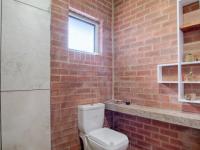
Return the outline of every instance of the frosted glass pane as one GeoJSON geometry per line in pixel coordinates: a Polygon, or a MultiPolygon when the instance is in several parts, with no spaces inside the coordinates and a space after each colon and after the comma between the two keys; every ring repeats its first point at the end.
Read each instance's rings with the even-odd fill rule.
{"type": "Polygon", "coordinates": [[[94,47],[95,47],[94,43],[95,39],[94,40],[95,36],[94,34],[95,32],[95,26],[93,25],[78,19],[71,17],[69,17],[69,21],[68,40],[69,48],[71,49],[83,51],[88,52],[94,52],[94,47]]]}

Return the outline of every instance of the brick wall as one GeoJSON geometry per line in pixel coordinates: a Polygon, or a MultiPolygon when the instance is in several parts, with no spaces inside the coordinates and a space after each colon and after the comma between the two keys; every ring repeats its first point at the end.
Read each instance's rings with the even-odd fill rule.
{"type": "Polygon", "coordinates": [[[182,126],[167,123],[140,117],[127,115],[110,111],[106,112],[108,120],[110,127],[111,127],[115,130],[119,131],[127,135],[129,139],[129,146],[128,150],[199,150],[200,148],[200,130],[198,130],[182,126]]]}
{"type": "MultiPolygon", "coordinates": [[[[114,21],[115,57],[115,86],[114,90],[116,99],[129,100],[136,104],[143,105],[165,109],[169,109],[176,110],[194,112],[200,113],[200,105],[182,104],[177,101],[177,84],[158,84],[157,79],[156,68],[157,64],[177,62],[177,52],[176,7],[176,0],[116,0],[114,2],[114,15],[115,19],[114,21]]],[[[191,32],[186,33],[185,38],[186,42],[194,41],[199,39],[199,31],[191,32]]],[[[192,88],[199,91],[199,87],[195,86],[187,86],[185,91],[189,91],[192,88]]],[[[185,9],[185,13],[192,9],[196,9],[196,4],[185,9]]]]}
{"type": "MultiPolygon", "coordinates": [[[[126,99],[130,100],[134,103],[154,107],[191,112],[200,113],[200,105],[184,104],[177,102],[177,84],[157,84],[156,73],[156,64],[177,62],[176,20],[176,1],[174,0],[122,0],[114,0],[114,14],[115,18],[114,23],[115,55],[115,98],[124,100],[126,99]]],[[[200,150],[200,131],[190,128],[166,123],[134,116],[131,116],[115,112],[107,111],[106,114],[106,125],[126,134],[129,138],[130,143],[129,150],[200,150]]],[[[186,32],[184,37],[186,43],[199,40],[199,31],[194,31],[190,32],[186,32]]],[[[186,92],[195,89],[198,94],[199,92],[199,86],[195,85],[186,85],[186,92]]],[[[196,4],[195,4],[183,9],[185,13],[198,8],[196,4]]],[[[176,71],[175,67],[171,70],[165,70],[174,77],[177,78],[174,74],[176,71]]]]}
{"type": "Polygon", "coordinates": [[[51,35],[51,126],[52,150],[76,150],[80,149],[78,132],[77,125],[77,104],[84,104],[94,102],[102,102],[111,98],[112,93],[112,68],[111,27],[112,5],[111,0],[103,0],[99,1],[93,0],[52,0],[52,12],[51,35]],[[102,55],[94,55],[72,51],[68,50],[67,41],[67,33],[68,15],[69,7],[75,8],[96,18],[103,22],[103,46],[102,55]]]}
{"type": "MultiPolygon", "coordinates": [[[[80,148],[77,125],[77,105],[95,102],[101,102],[111,99],[112,81],[111,21],[112,11],[112,5],[111,0],[52,0],[51,46],[51,126],[52,150],[75,150],[80,148]],[[67,33],[68,15],[69,7],[72,7],[97,18],[103,21],[103,51],[102,55],[92,55],[68,50],[67,41],[67,33]]],[[[115,98],[120,99],[129,99],[137,104],[169,109],[199,112],[200,107],[196,105],[182,105],[177,102],[177,85],[171,84],[159,85],[156,81],[156,65],[160,63],[171,63],[177,61],[176,28],[176,5],[174,0],[115,0],[115,23],[114,21],[115,38],[115,98]]],[[[123,126],[130,126],[128,134],[132,133],[131,143],[138,142],[140,146],[148,139],[143,134],[143,140],[137,140],[138,135],[132,135],[138,127],[133,127],[130,116],[115,114],[111,112],[106,112],[107,116],[105,122],[106,126],[112,126],[116,129],[125,133],[123,126]],[[127,120],[121,128],[120,126],[120,118],[127,120]]],[[[184,142],[188,140],[191,144],[198,145],[198,141],[195,143],[187,138],[193,137],[193,133],[199,133],[195,129],[184,128],[188,131],[183,134],[185,138],[184,142]]],[[[169,144],[171,140],[176,139],[168,136],[168,141],[163,143],[169,144]]],[[[154,126],[151,119],[146,125],[154,126]]],[[[139,122],[147,119],[136,119],[135,122],[139,122]]],[[[186,37],[191,37],[192,33],[188,33],[186,37]]],[[[182,135],[180,131],[173,131],[180,135],[182,135]]],[[[159,129],[163,128],[161,122],[159,129]]],[[[170,131],[171,126],[167,124],[170,131]]],[[[131,117],[135,119],[140,117],[131,117]]],[[[142,130],[149,131],[146,128],[142,130]]],[[[182,129],[180,126],[177,130],[182,129]]],[[[153,136],[153,131],[150,135],[153,136]]],[[[148,143],[146,148],[148,149],[148,143]]],[[[176,144],[171,145],[176,146],[176,144]]]]}

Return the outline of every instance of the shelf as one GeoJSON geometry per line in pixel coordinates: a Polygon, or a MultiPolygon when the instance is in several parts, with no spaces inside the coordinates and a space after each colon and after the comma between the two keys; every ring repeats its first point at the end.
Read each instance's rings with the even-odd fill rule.
{"type": "MultiPolygon", "coordinates": [[[[178,101],[180,102],[197,104],[198,102],[200,105],[200,98],[196,98],[199,100],[186,100],[184,94],[185,96],[185,91],[184,86],[187,86],[187,84],[200,84],[200,81],[191,81],[185,80],[187,81],[181,81],[181,79],[187,69],[187,67],[193,67],[197,70],[199,69],[195,67],[197,67],[200,66],[200,61],[184,62],[183,60],[183,56],[187,56],[185,55],[190,53],[196,58],[194,59],[195,61],[197,56],[198,59],[200,55],[200,41],[197,41],[189,43],[184,43],[184,36],[186,31],[191,31],[195,30],[200,29],[200,9],[195,10],[185,13],[183,11],[183,7],[191,4],[194,3],[198,2],[198,0],[177,0],[177,29],[178,37],[177,35],[178,51],[178,63],[176,64],[178,67],[178,101]],[[192,66],[194,65],[199,65],[197,66],[192,66]]],[[[158,70],[159,71],[162,69],[158,70]]]]}
{"type": "Polygon", "coordinates": [[[200,129],[200,116],[199,114],[183,112],[179,111],[167,110],[159,108],[150,107],[146,106],[141,106],[133,104],[129,105],[121,104],[115,104],[115,102],[113,101],[106,101],[105,104],[106,109],[109,110],[125,114],[142,117],[160,121],[169,123],[176,124],[184,126],[188,126],[188,127],[200,129]]]}
{"type": "Polygon", "coordinates": [[[193,42],[184,44],[184,52],[189,52],[187,51],[192,52],[190,51],[194,52],[196,51],[200,52],[200,41],[196,41],[198,42],[193,42]]]}
{"type": "Polygon", "coordinates": [[[181,0],[183,1],[179,0],[180,1],[182,2],[182,6],[185,6],[191,4],[195,2],[198,2],[198,0],[181,0]]]}
{"type": "MultiPolygon", "coordinates": [[[[174,78],[169,78],[168,80],[163,78],[163,68],[168,67],[177,67],[177,63],[172,63],[170,64],[161,64],[157,65],[157,82],[161,84],[168,84],[172,83],[175,84],[173,83],[177,84],[179,82],[176,81],[178,77],[174,78]]],[[[178,73],[179,72],[175,73],[178,74],[178,73]]]]}
{"type": "MultiPolygon", "coordinates": [[[[173,63],[171,64],[159,64],[158,67],[171,67],[176,66],[179,64],[177,63],[173,63]]],[[[191,65],[200,64],[200,61],[195,61],[191,62],[182,62],[181,65],[191,65]]]]}
{"type": "Polygon", "coordinates": [[[177,82],[179,81],[158,81],[158,83],[163,83],[163,84],[168,83],[171,84],[169,83],[175,84],[179,83],[177,82]]]}
{"type": "Polygon", "coordinates": [[[188,31],[193,30],[200,29],[200,9],[184,14],[183,17],[183,25],[179,28],[183,31],[188,31]]]}
{"type": "Polygon", "coordinates": [[[199,23],[193,24],[184,25],[179,28],[184,32],[195,30],[196,30],[200,29],[200,21],[199,23]]]}
{"type": "MultiPolygon", "coordinates": [[[[186,84],[200,84],[200,81],[183,81],[179,83],[186,84]]],[[[158,81],[158,83],[163,83],[163,84],[168,83],[171,84],[169,83],[177,84],[179,82],[177,81],[158,81]]]]}
{"type": "Polygon", "coordinates": [[[196,61],[192,62],[182,62],[181,65],[195,65],[200,64],[200,61],[196,61]]]}
{"type": "Polygon", "coordinates": [[[200,81],[183,81],[180,83],[189,84],[200,84],[200,81]]]}
{"type": "Polygon", "coordinates": [[[164,67],[177,66],[179,64],[175,63],[170,63],[172,64],[159,64],[158,67],[164,67]]]}
{"type": "Polygon", "coordinates": [[[181,99],[179,100],[180,102],[191,103],[200,104],[200,100],[192,100],[181,99]]]}

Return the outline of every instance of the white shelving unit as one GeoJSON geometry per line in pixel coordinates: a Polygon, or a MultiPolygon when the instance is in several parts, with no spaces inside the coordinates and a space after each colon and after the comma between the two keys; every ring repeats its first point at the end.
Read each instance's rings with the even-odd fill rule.
{"type": "MultiPolygon", "coordinates": [[[[178,63],[174,63],[170,64],[161,64],[157,65],[157,82],[160,83],[178,83],[178,81],[167,81],[163,80],[162,76],[163,72],[162,69],[165,67],[169,67],[178,66],[178,63]]],[[[181,62],[181,66],[192,65],[200,65],[200,61],[197,61],[193,62],[181,62]]],[[[186,83],[189,84],[199,84],[200,82],[200,81],[182,81],[181,79],[181,83],[186,84],[186,83]]]]}
{"type": "Polygon", "coordinates": [[[184,65],[200,65],[200,61],[196,61],[194,62],[181,62],[182,67],[184,65]]]}
{"type": "Polygon", "coordinates": [[[200,99],[194,100],[189,100],[183,99],[179,99],[180,102],[191,103],[195,103],[193,104],[197,103],[195,104],[200,104],[200,99]]]}
{"type": "MultiPolygon", "coordinates": [[[[196,45],[194,44],[200,44],[196,42],[191,44],[184,44],[183,38],[184,40],[183,33],[183,27],[181,30],[181,27],[185,26],[183,19],[185,17],[183,14],[183,7],[189,4],[196,2],[198,2],[198,0],[177,0],[177,30],[178,48],[178,94],[179,92],[178,98],[180,102],[195,103],[200,103],[200,100],[187,100],[185,99],[185,95],[184,88],[185,84],[199,84],[200,82],[200,81],[183,81],[182,76],[182,66],[189,65],[200,65],[200,61],[188,62],[183,62],[184,52],[184,48],[187,49],[187,47],[191,47],[196,45]]],[[[188,30],[188,27],[187,28],[188,30]]]]}
{"type": "MultiPolygon", "coordinates": [[[[178,63],[166,64],[159,64],[157,67],[157,79],[158,83],[171,83],[178,84],[178,101],[182,102],[191,103],[196,103],[200,104],[200,99],[192,100],[186,100],[185,97],[185,93],[184,88],[185,84],[200,84],[200,81],[183,81],[182,76],[182,67],[188,65],[200,65],[200,61],[188,62],[183,62],[184,50],[184,49],[188,48],[193,47],[196,45],[200,44],[200,42],[196,42],[188,44],[184,44],[183,37],[183,31],[184,31],[188,30],[189,26],[184,26],[183,17],[184,19],[183,11],[183,7],[189,4],[200,1],[198,0],[177,0],[177,28],[178,54],[178,63]],[[178,68],[178,81],[164,81],[162,77],[163,76],[163,72],[162,71],[164,67],[174,67],[172,66],[177,66],[178,68]]],[[[194,26],[196,27],[195,24],[194,26]]]]}

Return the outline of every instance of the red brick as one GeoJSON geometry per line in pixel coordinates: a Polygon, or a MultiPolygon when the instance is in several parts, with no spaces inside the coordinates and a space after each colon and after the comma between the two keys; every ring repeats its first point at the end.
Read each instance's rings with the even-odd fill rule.
{"type": "Polygon", "coordinates": [[[142,135],[150,137],[151,135],[151,133],[147,130],[138,128],[137,131],[137,133],[142,135]]]}
{"type": "Polygon", "coordinates": [[[159,132],[159,128],[154,126],[144,125],[144,129],[147,130],[154,132],[159,132]]]}
{"type": "Polygon", "coordinates": [[[168,150],[181,150],[181,148],[179,147],[168,144],[162,143],[162,147],[164,147],[168,150]]]}
{"type": "Polygon", "coordinates": [[[179,140],[171,138],[170,141],[171,144],[179,146],[183,146],[183,144],[181,140],[179,140]]]}
{"type": "Polygon", "coordinates": [[[167,123],[155,120],[152,120],[152,125],[154,125],[158,127],[167,128],[169,128],[169,124],[167,123]]]}
{"type": "Polygon", "coordinates": [[[164,142],[169,142],[169,137],[167,136],[155,133],[152,133],[152,138],[154,138],[164,142]]]}
{"type": "Polygon", "coordinates": [[[144,138],[144,136],[140,134],[135,133],[131,133],[131,136],[133,139],[134,140],[138,139],[143,140],[144,138]]]}
{"type": "Polygon", "coordinates": [[[178,133],[174,131],[170,130],[162,129],[161,128],[160,133],[171,137],[177,138],[178,137],[178,133]]]}
{"type": "Polygon", "coordinates": [[[190,130],[190,128],[183,126],[172,124],[170,124],[170,129],[177,131],[179,131],[183,132],[189,130],[190,130]]]}
{"type": "Polygon", "coordinates": [[[151,120],[146,118],[138,117],[137,116],[137,120],[138,122],[150,124],[151,122],[151,120]]]}
{"type": "Polygon", "coordinates": [[[141,147],[149,149],[151,148],[151,144],[148,143],[144,141],[139,141],[138,139],[137,144],[138,145],[141,147]]]}
{"type": "Polygon", "coordinates": [[[159,146],[160,145],[160,141],[158,140],[153,139],[148,137],[145,137],[145,141],[151,144],[151,145],[155,145],[159,146]]]}

